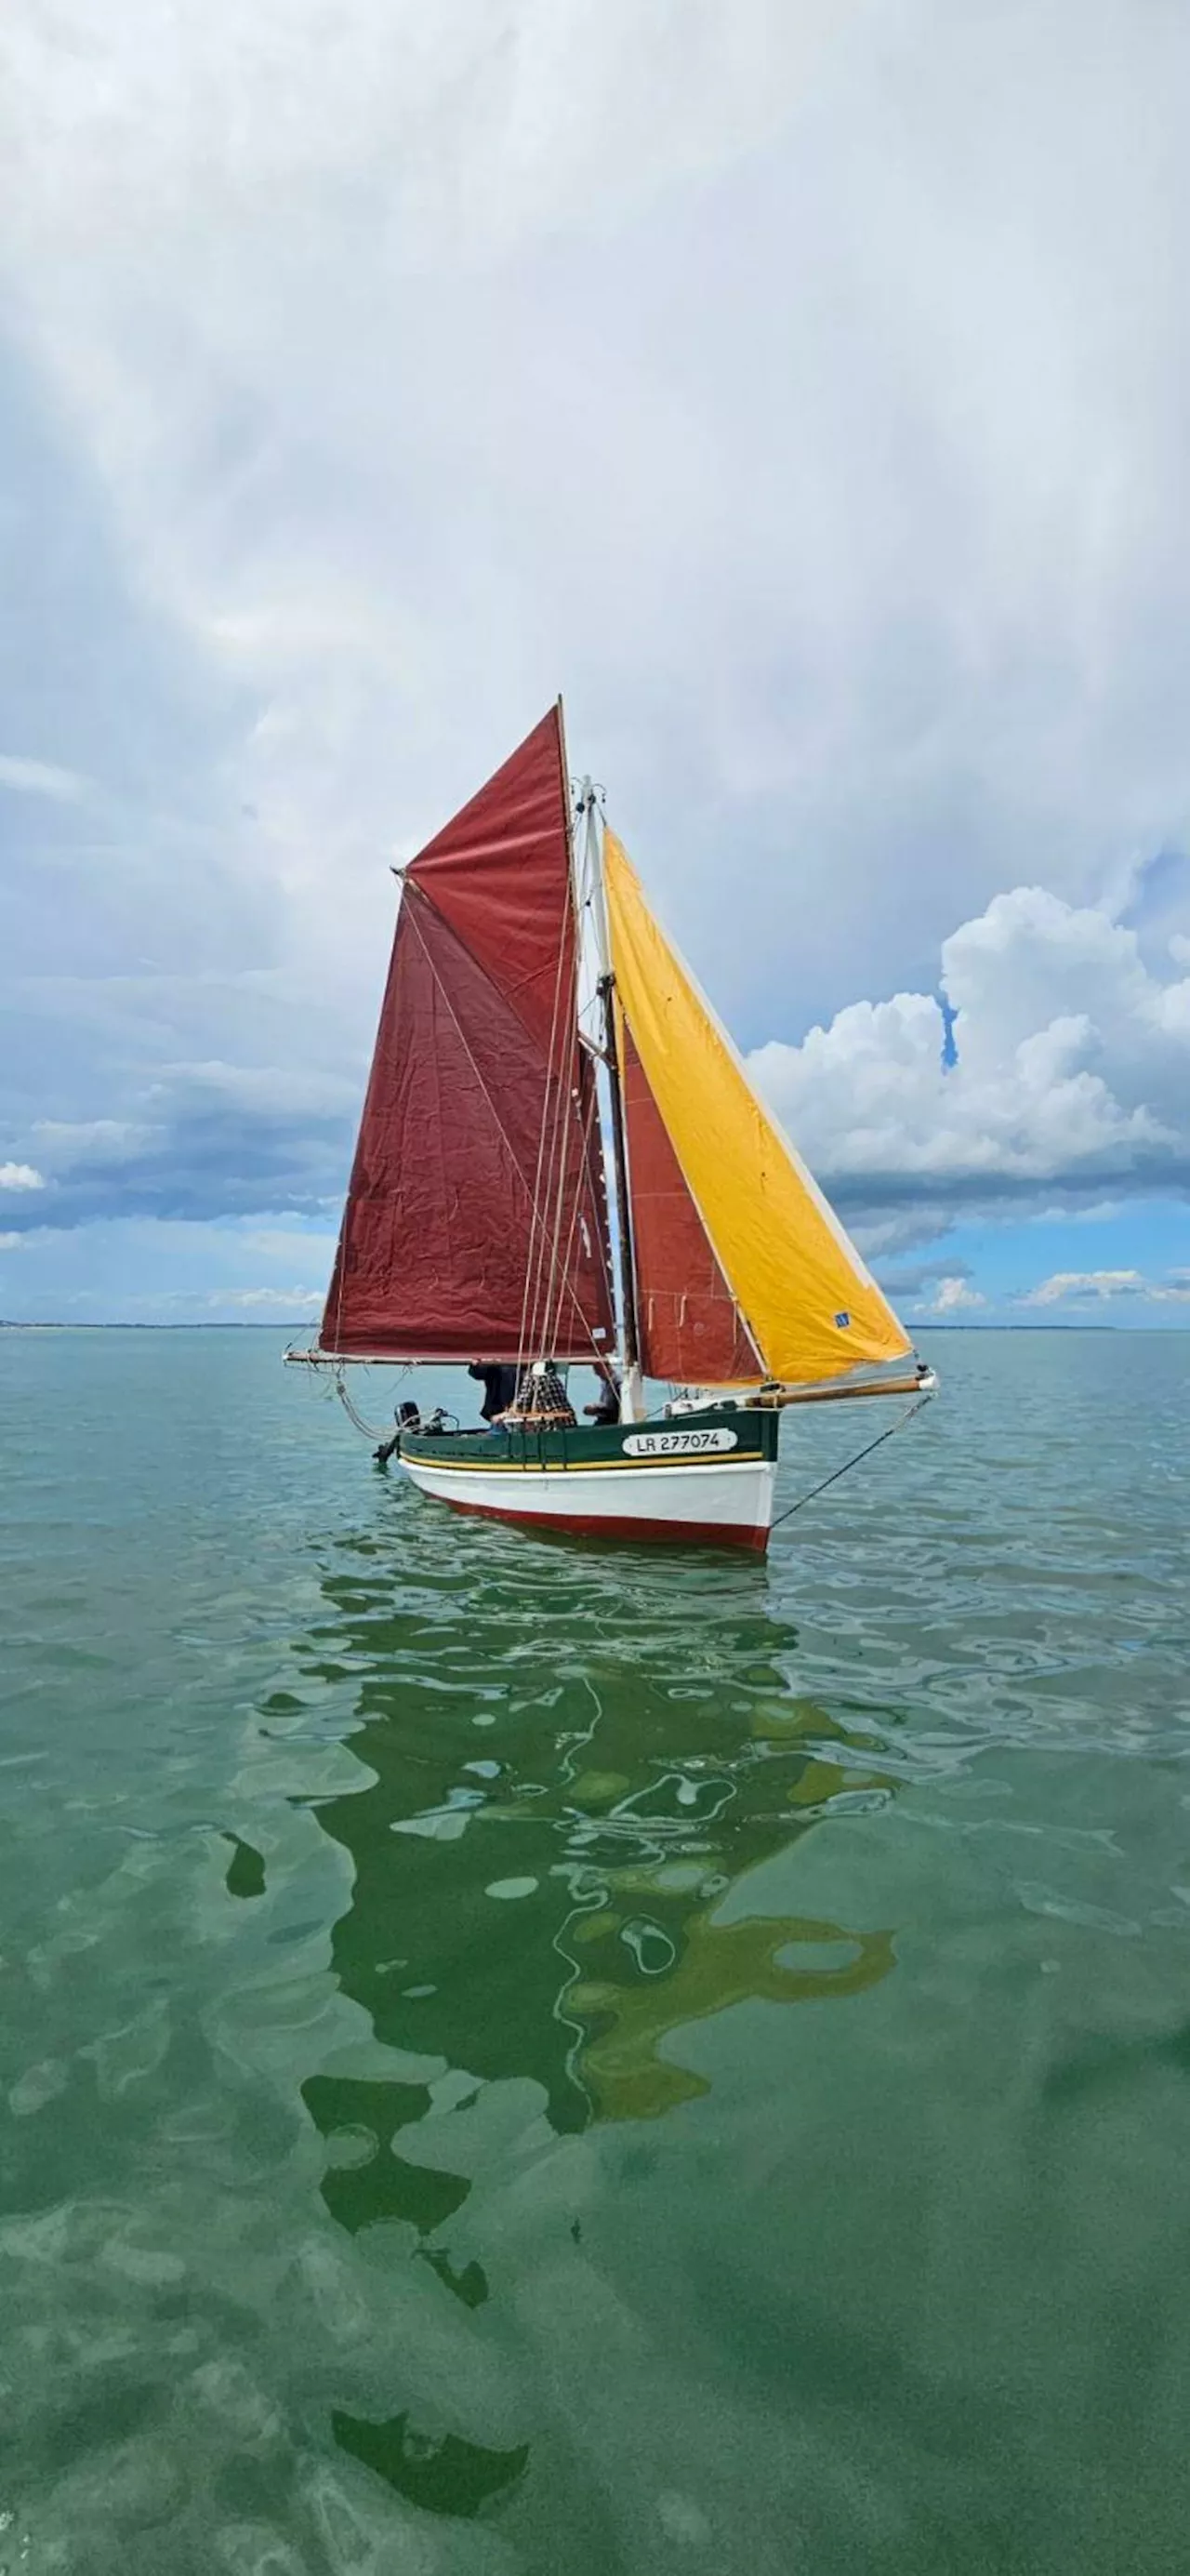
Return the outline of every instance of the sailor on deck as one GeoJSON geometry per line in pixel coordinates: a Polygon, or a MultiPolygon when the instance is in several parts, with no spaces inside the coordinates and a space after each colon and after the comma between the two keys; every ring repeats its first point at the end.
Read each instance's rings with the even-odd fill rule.
{"type": "Polygon", "coordinates": [[[517,1395],[515,1411],[517,1418],[545,1426],[575,1428],[576,1418],[554,1361],[545,1359],[533,1362],[523,1378],[517,1395]]]}
{"type": "Polygon", "coordinates": [[[469,1364],[468,1375],[482,1383],[485,1391],[481,1412],[482,1419],[490,1425],[513,1403],[517,1390],[517,1369],[513,1366],[477,1361],[469,1364]]]}
{"type": "Polygon", "coordinates": [[[617,1424],[620,1419],[620,1384],[609,1362],[601,1360],[596,1363],[597,1373],[600,1380],[600,1391],[597,1401],[584,1407],[584,1414],[598,1426],[617,1424]]]}

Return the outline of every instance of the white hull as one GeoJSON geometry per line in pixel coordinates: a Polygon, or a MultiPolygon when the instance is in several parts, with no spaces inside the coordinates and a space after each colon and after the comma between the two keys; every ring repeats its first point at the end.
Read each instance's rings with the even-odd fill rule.
{"type": "Polygon", "coordinates": [[[754,1460],[648,1466],[470,1468],[453,1462],[443,1465],[402,1457],[404,1471],[422,1491],[456,1508],[582,1535],[691,1540],[764,1550],[772,1523],[775,1464],[754,1460]]]}

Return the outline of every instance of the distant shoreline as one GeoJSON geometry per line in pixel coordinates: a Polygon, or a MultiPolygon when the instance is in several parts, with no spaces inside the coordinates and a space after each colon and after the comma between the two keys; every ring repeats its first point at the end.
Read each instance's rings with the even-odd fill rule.
{"type": "Polygon", "coordinates": [[[269,1321],[255,1319],[239,1320],[202,1319],[191,1321],[88,1321],[81,1319],[9,1319],[0,1317],[0,1331],[60,1331],[79,1330],[93,1332],[225,1331],[260,1330],[272,1332],[293,1333],[312,1329],[308,1319],[269,1321]]]}
{"type": "MultiPolygon", "coordinates": [[[[285,1321],[197,1319],[190,1321],[86,1321],[79,1319],[12,1319],[0,1317],[0,1332],[55,1332],[59,1331],[124,1332],[261,1331],[288,1334],[314,1331],[309,1318],[285,1321]]],[[[1124,1326],[1107,1321],[1058,1323],[960,1323],[926,1322],[919,1328],[923,1337],[941,1333],[964,1333],[976,1336],[998,1333],[1135,1333],[1139,1331],[1168,1331],[1170,1327],[1124,1326]]]]}

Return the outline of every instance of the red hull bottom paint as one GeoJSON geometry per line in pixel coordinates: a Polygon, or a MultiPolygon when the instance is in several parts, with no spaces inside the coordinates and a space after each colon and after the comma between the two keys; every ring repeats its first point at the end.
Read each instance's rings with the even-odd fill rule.
{"type": "Polygon", "coordinates": [[[529,1531],[546,1531],[554,1535],[688,1545],[692,1543],[766,1553],[769,1535],[767,1528],[670,1520],[531,1512],[519,1513],[501,1507],[436,1495],[429,1497],[442,1502],[451,1510],[512,1523],[529,1531]]]}

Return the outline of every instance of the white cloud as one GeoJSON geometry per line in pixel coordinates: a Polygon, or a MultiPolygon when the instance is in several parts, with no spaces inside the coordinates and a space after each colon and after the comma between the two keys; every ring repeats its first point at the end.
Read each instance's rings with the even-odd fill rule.
{"type": "Polygon", "coordinates": [[[21,1192],[40,1190],[46,1186],[45,1177],[31,1165],[14,1161],[0,1162],[0,1191],[21,1192]]]}
{"type": "Polygon", "coordinates": [[[342,0],[329,41],[322,0],[212,0],[200,10],[8,0],[0,136],[11,201],[2,256],[11,310],[104,492],[130,575],[244,712],[230,767],[258,822],[236,864],[284,893],[280,937],[323,969],[368,959],[388,896],[381,852],[417,840],[566,682],[575,750],[590,755],[696,954],[719,950],[720,990],[761,1028],[792,981],[798,1025],[817,998],[913,979],[946,920],[1037,869],[1078,900],[1190,820],[1190,772],[1177,653],[1190,602],[1182,491],[1190,378],[1183,325],[1185,14],[1104,0],[1090,46],[1078,0],[989,12],[862,0],[672,0],[644,14],[632,0],[342,0]],[[724,906],[724,852],[747,852],[738,902],[724,906]]]}
{"type": "Polygon", "coordinates": [[[948,1275],[939,1278],[933,1298],[919,1305],[918,1312],[946,1316],[985,1307],[987,1301],[981,1292],[973,1288],[962,1275],[948,1275]]]}
{"type": "Polygon", "coordinates": [[[1045,1307],[1074,1299],[1094,1299],[1105,1302],[1115,1298],[1136,1296],[1145,1292],[1144,1276],[1134,1268],[1091,1272],[1068,1272],[1054,1273],[1019,1300],[1024,1305],[1045,1307]]]}
{"type": "Polygon", "coordinates": [[[229,1307],[246,1310],[292,1312],[298,1308],[313,1310],[321,1309],[325,1299],[325,1289],[296,1286],[291,1288],[260,1287],[244,1290],[227,1290],[211,1292],[204,1301],[210,1307],[229,1307]]]}
{"type": "Polygon", "coordinates": [[[84,795],[86,783],[70,770],[37,760],[0,754],[0,788],[6,788],[18,793],[48,798],[52,801],[74,803],[84,795]]]}
{"type": "Polygon", "coordinates": [[[22,1234],[11,1232],[0,1232],[0,1252],[9,1252],[26,1248],[29,1238],[22,1234]]]}
{"type": "MultiPolygon", "coordinates": [[[[201,860],[175,815],[30,881],[12,1138],[45,1159],[56,1210],[89,1227],[106,1206],[249,1215],[327,1199],[358,1102],[393,910],[388,852],[413,848],[565,684],[574,756],[598,769],[645,874],[733,1024],[753,1035],[823,1025],[754,1059],[799,1142],[880,1258],[944,1235],[956,1207],[1059,1208],[1185,1185],[1190,1167],[1190,939],[1162,913],[1158,941],[1145,858],[1190,842],[1190,758],[1182,669],[1190,580],[1184,489],[1190,382],[1184,311],[1190,17],[1103,0],[1091,44],[1078,0],[977,11],[869,0],[493,0],[339,0],[330,41],[324,0],[210,0],[190,12],[151,0],[9,0],[0,30],[0,147],[11,199],[0,248],[0,319],[41,387],[122,585],[179,666],[193,779],[236,826],[201,860]],[[959,1065],[944,1076],[933,973],[958,1016],[959,1065]],[[327,1132],[266,1153],[255,1131],[288,1121],[327,1132]]],[[[6,755],[0,782],[70,804],[101,757],[54,728],[76,770],[6,755]]],[[[65,709],[108,650],[108,620],[77,630],[71,567],[51,624],[72,641],[58,675],[65,709]]]]}
{"type": "Polygon", "coordinates": [[[1177,1190],[1190,1184],[1190,979],[1164,979],[1145,965],[1136,933],[1093,908],[1077,907],[1040,888],[1020,888],[1002,895],[943,942],[941,983],[953,1013],[957,1062],[944,1066],[942,1018],[933,997],[921,992],[850,1005],[795,1047],[773,1042],[753,1054],[751,1068],[817,1173],[874,1206],[910,1195],[958,1204],[1036,1198],[1038,1190],[1177,1190]]]}
{"type": "Polygon", "coordinates": [[[1049,1307],[1071,1302],[1107,1303],[1114,1300],[1138,1298],[1159,1303],[1190,1300],[1190,1284],[1185,1284],[1186,1274],[1173,1271],[1164,1281],[1153,1281],[1134,1268],[1085,1272],[1062,1272],[1053,1274],[1017,1301],[1024,1306],[1049,1307]]]}

